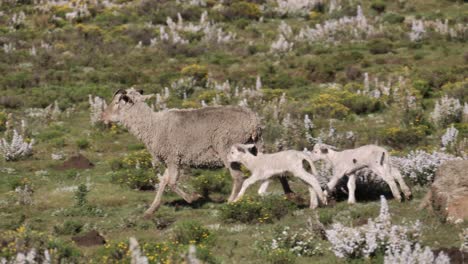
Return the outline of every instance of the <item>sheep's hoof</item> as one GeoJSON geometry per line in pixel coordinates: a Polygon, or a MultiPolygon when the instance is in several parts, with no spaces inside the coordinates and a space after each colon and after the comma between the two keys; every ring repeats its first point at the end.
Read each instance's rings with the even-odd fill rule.
{"type": "Polygon", "coordinates": [[[143,216],[144,219],[149,220],[153,217],[153,213],[151,212],[146,211],[143,216]]]}
{"type": "Polygon", "coordinates": [[[356,201],[348,201],[348,204],[351,205],[356,204],[356,201]]]}
{"type": "Polygon", "coordinates": [[[198,200],[203,197],[203,196],[197,193],[193,193],[195,194],[192,194],[191,201],[188,203],[191,203],[198,200]]]}

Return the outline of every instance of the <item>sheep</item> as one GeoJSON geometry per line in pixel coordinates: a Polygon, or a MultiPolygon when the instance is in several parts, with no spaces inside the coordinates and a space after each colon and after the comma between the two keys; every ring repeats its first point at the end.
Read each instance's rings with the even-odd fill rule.
{"type": "Polygon", "coordinates": [[[238,164],[231,164],[226,157],[230,147],[236,143],[254,143],[261,149],[261,129],[259,120],[255,113],[244,107],[235,106],[215,107],[208,107],[200,109],[169,110],[155,113],[144,101],[154,95],[145,95],[140,91],[131,88],[126,90],[119,90],[114,93],[112,101],[103,112],[101,116],[102,121],[107,124],[111,122],[120,122],[133,134],[144,143],[152,157],[154,162],[161,162],[166,165],[166,169],[161,178],[155,198],[151,205],[144,214],[148,219],[160,206],[163,192],[167,185],[185,200],[190,203],[197,197],[187,194],[177,186],[180,171],[182,167],[228,168],[233,179],[233,185],[229,201],[233,200],[239,191],[243,181],[243,175],[238,164]]]}
{"type": "Polygon", "coordinates": [[[265,183],[273,176],[289,172],[302,180],[309,186],[310,200],[310,208],[316,208],[318,205],[317,196],[323,204],[327,204],[326,198],[322,191],[319,183],[314,175],[317,175],[314,165],[310,157],[303,152],[292,150],[288,150],[270,154],[258,153],[256,156],[249,152],[249,149],[256,147],[252,144],[234,144],[231,148],[227,156],[228,161],[233,162],[238,162],[244,165],[252,174],[248,179],[243,182],[241,189],[234,201],[235,202],[241,199],[248,187],[258,181],[263,181],[265,183]],[[305,159],[310,165],[312,174],[308,173],[303,166],[303,162],[305,159]]]}
{"type": "Polygon", "coordinates": [[[385,149],[376,145],[367,145],[353,149],[338,151],[329,145],[318,143],[312,149],[311,156],[314,161],[319,160],[324,160],[330,163],[333,169],[333,175],[331,179],[327,184],[327,188],[326,192],[333,190],[340,179],[345,176],[349,177],[347,185],[349,194],[348,199],[348,203],[353,204],[356,202],[355,195],[356,183],[356,172],[365,168],[371,171],[384,180],[388,184],[395,199],[401,202],[401,195],[395,180],[397,181],[404,194],[407,199],[411,199],[411,191],[404,181],[398,169],[391,165],[389,154],[385,149]]]}

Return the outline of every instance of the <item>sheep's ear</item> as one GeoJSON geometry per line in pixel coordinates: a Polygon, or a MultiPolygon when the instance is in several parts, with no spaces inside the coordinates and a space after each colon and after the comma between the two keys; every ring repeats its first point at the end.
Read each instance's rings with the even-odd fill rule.
{"type": "Polygon", "coordinates": [[[320,150],[322,154],[327,154],[328,152],[328,148],[324,147],[321,147],[320,150]]]}

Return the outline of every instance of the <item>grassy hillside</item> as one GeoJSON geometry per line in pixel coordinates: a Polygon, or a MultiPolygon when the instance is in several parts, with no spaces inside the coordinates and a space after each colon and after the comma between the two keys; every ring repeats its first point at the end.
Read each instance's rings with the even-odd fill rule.
{"type": "MultiPolygon", "coordinates": [[[[191,206],[169,191],[164,195],[165,204],[151,220],[145,220],[141,216],[154,197],[153,187],[164,168],[160,163],[153,166],[142,144],[122,127],[91,123],[92,108],[88,96],[99,96],[108,102],[116,89],[133,87],[158,95],[146,102],[159,112],[167,108],[198,108],[208,105],[246,105],[262,117],[266,150],[311,148],[318,140],[344,149],[374,143],[385,146],[395,156],[410,160],[416,150],[466,159],[468,151],[468,5],[463,1],[436,0],[364,1],[322,0],[297,1],[226,1],[203,0],[153,1],[147,0],[78,1],[9,0],[0,2],[0,130],[3,138],[10,140],[15,129],[29,142],[33,141],[32,153],[13,161],[0,160],[0,260],[34,248],[41,252],[48,248],[53,258],[73,262],[129,262],[128,237],[136,237],[151,263],[179,263],[189,244],[196,244],[199,258],[211,263],[383,263],[385,252],[380,248],[368,258],[358,255],[339,259],[330,248],[332,244],[318,235],[308,223],[316,215],[328,231],[335,222],[359,227],[379,215],[378,195],[370,199],[358,188],[358,204],[350,206],[342,200],[314,211],[306,208],[305,203],[291,204],[283,199],[279,183],[269,188],[275,194],[261,200],[256,194],[256,185],[249,190],[249,197],[238,206],[225,204],[232,181],[226,170],[186,169],[183,187],[207,196],[191,206]],[[286,225],[292,233],[304,234],[315,250],[298,256],[286,250],[271,248],[273,236],[277,238],[286,225]],[[76,245],[71,238],[91,230],[98,230],[108,240],[106,245],[87,247],[76,245]],[[77,153],[85,155],[95,166],[88,169],[59,169],[64,160],[77,153]],[[252,212],[243,222],[235,217],[240,212],[252,212]],[[33,192],[20,193],[27,186],[33,192]]],[[[399,203],[388,198],[392,224],[403,225],[419,220],[422,224],[419,244],[435,249],[460,247],[467,224],[450,224],[443,221],[434,213],[416,210],[430,183],[434,167],[426,173],[404,175],[414,191],[414,200],[399,203]]],[[[306,188],[299,181],[292,180],[292,188],[307,198],[306,188]]]]}

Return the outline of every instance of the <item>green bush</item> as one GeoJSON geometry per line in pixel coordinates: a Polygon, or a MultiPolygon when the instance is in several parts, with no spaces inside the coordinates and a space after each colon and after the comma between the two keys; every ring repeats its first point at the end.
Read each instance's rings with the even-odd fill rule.
{"type": "Polygon", "coordinates": [[[36,256],[35,260],[39,263],[45,262],[45,257],[44,253],[47,249],[50,256],[51,263],[78,263],[81,256],[80,252],[66,242],[47,235],[43,233],[28,229],[24,226],[21,226],[13,231],[4,231],[0,232],[0,236],[2,240],[0,244],[0,259],[4,259],[9,263],[15,262],[17,253],[21,252],[26,253],[33,249],[36,249],[36,256]]]}
{"type": "Polygon", "coordinates": [[[369,42],[369,49],[370,53],[375,54],[385,54],[391,52],[393,47],[392,43],[390,41],[383,39],[375,39],[369,42]]]}
{"type": "Polygon", "coordinates": [[[226,19],[231,20],[243,18],[248,19],[255,19],[255,20],[259,19],[261,15],[261,11],[258,5],[256,4],[243,1],[235,1],[223,11],[223,14],[226,19]]]}
{"type": "Polygon", "coordinates": [[[54,232],[59,235],[73,235],[77,234],[81,232],[83,227],[83,224],[80,222],[72,220],[66,220],[62,225],[58,225],[54,226],[54,232]]]}
{"type": "Polygon", "coordinates": [[[191,177],[191,184],[194,188],[197,193],[207,198],[210,193],[215,193],[228,194],[230,191],[231,181],[230,183],[231,176],[227,175],[227,171],[223,170],[223,172],[211,172],[207,171],[199,172],[193,172],[192,170],[193,177],[191,177]]]}
{"type": "Polygon", "coordinates": [[[253,198],[249,197],[245,197],[239,201],[234,203],[228,203],[221,208],[221,218],[227,222],[257,223],[271,223],[275,219],[279,219],[288,214],[294,206],[292,203],[282,196],[268,195],[270,196],[253,198]]]}
{"type": "Polygon", "coordinates": [[[82,138],[77,140],[76,139],[76,144],[79,149],[86,149],[88,148],[90,144],[88,140],[84,138],[82,138]]]}
{"type": "Polygon", "coordinates": [[[404,22],[405,18],[403,15],[400,15],[396,13],[390,12],[388,13],[386,13],[383,17],[383,21],[387,22],[391,24],[399,24],[404,22]]]}
{"type": "Polygon", "coordinates": [[[127,186],[132,189],[141,190],[154,190],[155,186],[158,182],[156,175],[155,170],[151,169],[145,169],[143,168],[137,169],[127,169],[111,172],[111,181],[118,184],[127,186]]]}
{"type": "Polygon", "coordinates": [[[418,125],[420,126],[415,126],[407,128],[395,127],[387,128],[381,133],[382,137],[384,143],[390,145],[390,146],[398,149],[402,149],[409,146],[414,146],[420,143],[426,136],[426,134],[429,129],[428,127],[423,125],[418,125]]]}
{"type": "Polygon", "coordinates": [[[189,220],[177,222],[173,229],[173,240],[181,244],[204,244],[204,245],[212,243],[214,238],[210,231],[198,222],[189,220]]]}
{"type": "Polygon", "coordinates": [[[202,88],[205,84],[208,76],[208,72],[207,67],[196,64],[192,64],[182,68],[181,73],[183,76],[192,77],[196,81],[197,85],[202,86],[202,88]]]}
{"type": "Polygon", "coordinates": [[[311,99],[309,105],[303,110],[318,116],[332,118],[344,118],[352,112],[356,114],[365,114],[375,112],[381,110],[381,103],[377,99],[347,91],[331,90],[318,96],[311,99]]]}
{"type": "Polygon", "coordinates": [[[384,1],[380,0],[376,0],[371,3],[371,8],[379,13],[381,13],[385,11],[386,7],[386,5],[384,1]]]}

